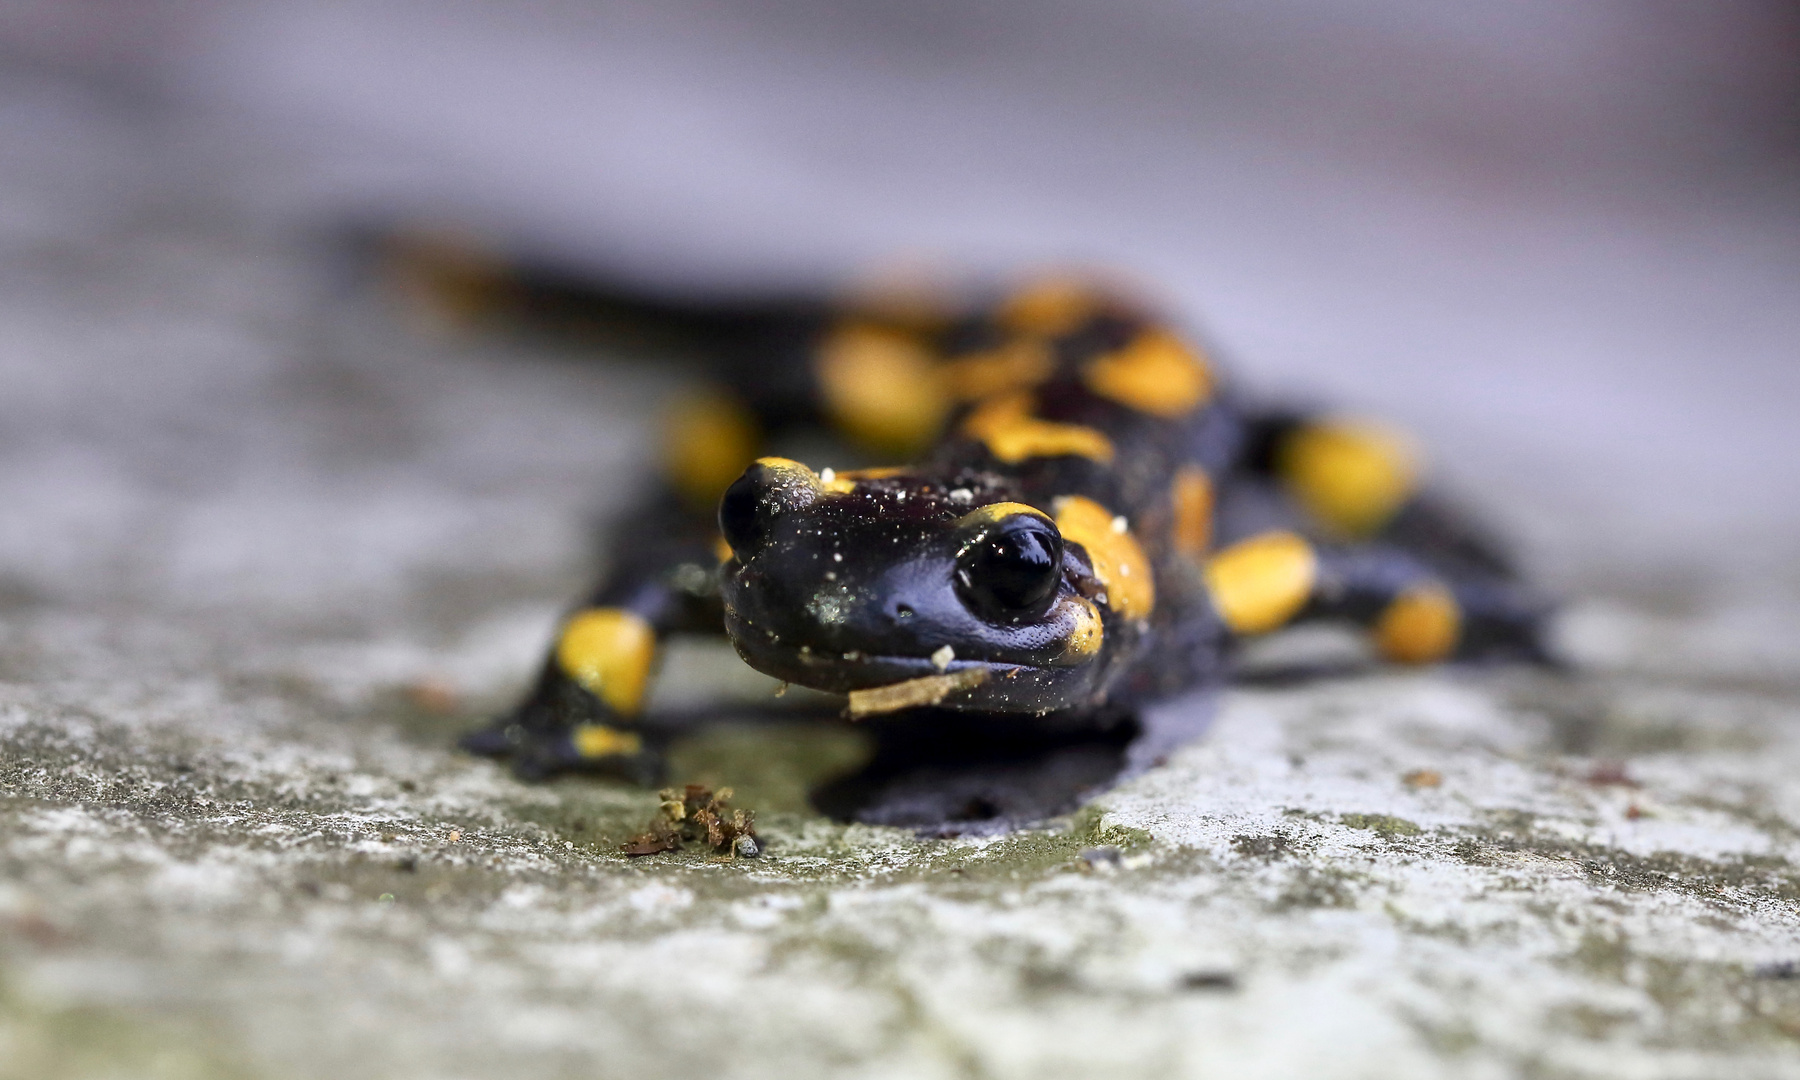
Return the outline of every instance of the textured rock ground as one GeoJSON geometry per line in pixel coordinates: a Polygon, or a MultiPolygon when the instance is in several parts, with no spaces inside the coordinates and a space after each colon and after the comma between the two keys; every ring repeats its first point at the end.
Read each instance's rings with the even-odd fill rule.
{"type": "MultiPolygon", "coordinates": [[[[0,506],[0,1077],[961,1076],[1800,1077],[1800,563],[1782,535],[1720,549],[1695,536],[1691,563],[1614,555],[1608,531],[1528,489],[1490,493],[1574,598],[1562,633],[1579,673],[1435,671],[1250,689],[1169,707],[1218,710],[1209,736],[1069,818],[998,838],[937,840],[826,821],[806,809],[804,790],[862,753],[854,733],[807,722],[703,732],[677,755],[680,778],[730,784],[758,812],[768,856],[732,862],[693,852],[628,861],[617,849],[655,810],[653,793],[594,780],[529,786],[449,748],[454,735],[518,689],[562,601],[590,574],[589,516],[626,503],[659,376],[580,363],[522,343],[441,341],[408,333],[331,274],[328,253],[182,193],[127,198],[91,180],[105,154],[75,145],[39,174],[13,172],[0,275],[0,506]]],[[[770,684],[698,646],[675,657],[663,704],[751,700],[770,684]]]]}

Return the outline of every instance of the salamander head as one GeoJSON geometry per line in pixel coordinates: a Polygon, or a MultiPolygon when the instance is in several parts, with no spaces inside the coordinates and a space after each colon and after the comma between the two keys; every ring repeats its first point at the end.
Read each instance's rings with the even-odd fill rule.
{"type": "Polygon", "coordinates": [[[764,458],[734,483],[721,502],[720,526],[734,556],[721,571],[728,633],[741,657],[761,671],[808,687],[852,694],[851,713],[888,711],[913,705],[1009,712],[1039,712],[1081,704],[1097,687],[1105,631],[1094,598],[1102,591],[1080,547],[1065,545],[1054,521],[1038,509],[1008,500],[999,478],[963,475],[951,480],[888,470],[824,476],[788,459],[764,458]]]}

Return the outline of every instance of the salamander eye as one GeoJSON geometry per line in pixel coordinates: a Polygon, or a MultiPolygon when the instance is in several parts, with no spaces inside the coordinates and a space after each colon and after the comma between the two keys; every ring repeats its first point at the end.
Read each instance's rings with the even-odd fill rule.
{"type": "Polygon", "coordinates": [[[997,621],[1017,622],[1041,614],[1055,593],[1061,578],[1064,542],[1052,523],[1036,515],[1019,513],[995,522],[959,554],[955,573],[959,592],[976,613],[997,621]]]}

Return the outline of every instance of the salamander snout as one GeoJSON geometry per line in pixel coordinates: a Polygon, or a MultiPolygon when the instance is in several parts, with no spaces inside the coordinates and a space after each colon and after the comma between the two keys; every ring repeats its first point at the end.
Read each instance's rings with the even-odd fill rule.
{"type": "Polygon", "coordinates": [[[721,534],[739,560],[747,562],[771,540],[774,521],[783,513],[804,508],[815,502],[820,493],[819,476],[801,464],[779,458],[763,458],[751,465],[727,490],[719,504],[718,521],[721,534]]]}

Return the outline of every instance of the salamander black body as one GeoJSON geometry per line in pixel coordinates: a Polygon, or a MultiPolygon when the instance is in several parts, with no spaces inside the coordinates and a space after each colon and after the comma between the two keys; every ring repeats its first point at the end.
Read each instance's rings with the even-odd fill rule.
{"type": "Polygon", "coordinates": [[[1363,627],[1375,655],[1400,664],[1494,655],[1540,658],[1544,606],[1523,587],[1496,546],[1424,488],[1416,448],[1386,426],[1337,416],[1255,408],[1227,386],[1204,348],[1134,304],[1080,282],[1054,278],[960,312],[784,305],[726,311],[637,304],[659,322],[692,328],[711,381],[672,413],[666,455],[667,492],[616,534],[610,577],[566,618],[534,689],[517,710],[464,741],[473,750],[509,756],[529,776],[592,767],[654,772],[655,745],[639,718],[662,639],[673,632],[723,632],[749,665],[787,682],[845,695],[848,715],[896,725],[950,714],[1041,725],[1045,732],[1116,724],[1152,700],[1226,679],[1235,642],[1311,618],[1363,627]],[[905,455],[905,463],[841,472],[759,453],[796,427],[824,428],[865,453],[905,455]]]}

